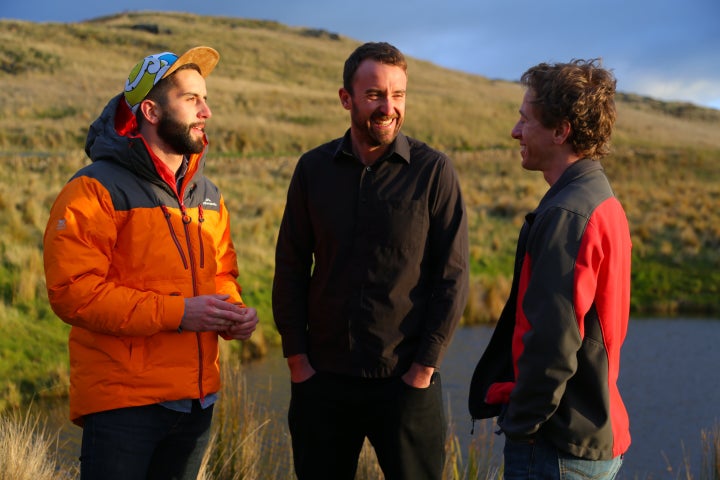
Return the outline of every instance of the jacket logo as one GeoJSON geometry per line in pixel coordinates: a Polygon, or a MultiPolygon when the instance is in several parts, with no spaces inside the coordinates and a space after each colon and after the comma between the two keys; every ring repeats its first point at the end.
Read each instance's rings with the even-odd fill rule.
{"type": "Polygon", "coordinates": [[[208,207],[206,206],[217,207],[217,203],[208,198],[206,198],[203,202],[203,206],[208,207]]]}
{"type": "Polygon", "coordinates": [[[67,227],[67,223],[66,219],[62,218],[58,220],[55,228],[57,229],[55,230],[65,230],[67,227]]]}

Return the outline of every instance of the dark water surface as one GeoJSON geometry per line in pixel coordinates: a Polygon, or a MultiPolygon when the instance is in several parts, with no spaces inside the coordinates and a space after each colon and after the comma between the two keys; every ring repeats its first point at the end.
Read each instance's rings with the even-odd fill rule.
{"type": "MultiPolygon", "coordinates": [[[[720,420],[720,320],[674,318],[670,319],[632,319],[622,352],[619,387],[630,416],[632,444],[626,455],[619,477],[623,479],[665,478],[672,479],[686,478],[684,464],[688,463],[695,479],[702,468],[701,430],[710,431],[720,420]]],[[[442,371],[445,389],[449,394],[458,437],[463,438],[467,406],[468,383],[476,361],[489,340],[492,330],[484,327],[459,329],[444,364],[442,371]]]]}
{"type": "MultiPolygon", "coordinates": [[[[620,388],[629,412],[633,442],[626,456],[619,478],[627,480],[652,478],[674,480],[687,477],[684,465],[689,465],[693,478],[699,478],[702,465],[701,430],[709,431],[720,422],[720,320],[674,318],[670,319],[633,319],[622,352],[620,388]]],[[[470,440],[471,421],[467,409],[468,386],[475,364],[490,338],[492,327],[467,327],[458,330],[444,361],[441,372],[447,408],[465,456],[470,440]]],[[[280,350],[272,350],[268,357],[244,367],[247,387],[253,389],[253,396],[262,401],[278,414],[279,421],[284,422],[289,398],[289,375],[280,350]]],[[[73,462],[78,455],[80,430],[65,420],[67,406],[63,404],[48,409],[49,429],[62,425],[67,461],[73,462]]],[[[498,462],[503,439],[498,436],[495,445],[498,462]]]]}

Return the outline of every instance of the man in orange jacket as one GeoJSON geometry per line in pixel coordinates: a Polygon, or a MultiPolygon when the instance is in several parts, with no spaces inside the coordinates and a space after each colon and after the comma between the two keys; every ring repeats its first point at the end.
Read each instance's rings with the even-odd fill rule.
{"type": "Polygon", "coordinates": [[[227,210],[218,188],[202,174],[206,149],[205,122],[211,117],[205,81],[220,57],[213,48],[197,47],[180,56],[168,52],[147,56],[132,69],[123,92],[113,98],[89,130],[85,149],[92,163],[76,173],[59,194],[50,214],[44,240],[44,258],[49,300],[56,315],[72,326],[69,339],[71,420],[82,426],[81,479],[183,478],[196,479],[208,443],[213,407],[219,392],[218,334],[227,339],[248,340],[258,322],[256,310],[245,306],[241,300],[236,254],[231,238],[227,210]]]}

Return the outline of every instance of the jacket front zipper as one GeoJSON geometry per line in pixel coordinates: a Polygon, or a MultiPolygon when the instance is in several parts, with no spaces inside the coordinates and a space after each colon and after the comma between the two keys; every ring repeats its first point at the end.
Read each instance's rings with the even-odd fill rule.
{"type": "MultiPolygon", "coordinates": [[[[183,202],[180,202],[181,217],[185,233],[188,251],[188,255],[186,257],[176,233],[172,225],[170,212],[167,206],[162,203],[161,207],[169,229],[172,238],[181,257],[185,270],[189,269],[191,274],[192,282],[193,296],[199,296],[197,284],[196,269],[196,262],[195,257],[192,252],[192,247],[190,239],[190,230],[189,225],[192,221],[183,202]]],[[[198,382],[199,396],[201,400],[205,398],[204,390],[202,385],[203,373],[204,369],[203,362],[203,350],[200,332],[195,332],[198,349],[198,382]]],[[[198,234],[200,242],[201,268],[204,268],[204,248],[202,240],[202,224],[204,220],[201,206],[199,206],[198,234]]]]}

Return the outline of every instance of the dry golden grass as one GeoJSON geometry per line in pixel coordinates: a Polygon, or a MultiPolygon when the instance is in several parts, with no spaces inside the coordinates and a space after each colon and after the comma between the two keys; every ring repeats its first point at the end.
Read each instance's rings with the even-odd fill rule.
{"type": "Polygon", "coordinates": [[[720,423],[717,422],[711,429],[701,431],[701,437],[703,449],[703,466],[702,473],[700,478],[706,480],[720,480],[720,423]]]}
{"type": "Polygon", "coordinates": [[[281,418],[269,414],[266,406],[260,403],[250,392],[240,369],[225,365],[222,371],[225,388],[222,401],[218,403],[214,415],[211,445],[206,453],[200,475],[200,479],[224,479],[228,480],[273,478],[274,479],[292,478],[292,452],[285,426],[281,418]]]}
{"type": "Polygon", "coordinates": [[[71,479],[70,473],[61,471],[56,462],[58,449],[56,440],[46,431],[44,426],[39,419],[28,413],[24,417],[15,413],[0,415],[0,480],[54,480],[71,479]]]}
{"type": "MultiPolygon", "coordinates": [[[[232,371],[223,380],[232,382],[215,414],[213,421],[213,441],[206,454],[199,477],[200,480],[217,480],[294,479],[290,438],[282,418],[268,414],[261,403],[247,393],[247,387],[239,370],[228,369],[232,371]]],[[[77,465],[66,466],[59,464],[57,442],[36,417],[3,414],[0,418],[0,480],[67,480],[78,478],[77,465]]],[[[477,425],[477,432],[466,451],[462,449],[451,417],[445,450],[446,462],[443,477],[448,480],[485,480],[502,479],[501,459],[493,456],[495,438],[493,422],[485,421],[477,425]]],[[[701,431],[701,465],[697,478],[693,474],[695,469],[686,455],[683,464],[676,468],[668,464],[668,473],[677,478],[708,480],[720,480],[720,427],[716,424],[712,428],[701,431]]],[[[361,453],[356,480],[368,480],[383,478],[370,443],[366,442],[361,453]]]]}

